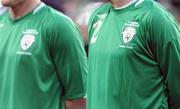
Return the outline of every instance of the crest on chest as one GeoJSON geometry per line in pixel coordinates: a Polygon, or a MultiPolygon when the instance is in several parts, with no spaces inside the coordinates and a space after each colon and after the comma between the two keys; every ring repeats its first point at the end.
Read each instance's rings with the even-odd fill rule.
{"type": "Polygon", "coordinates": [[[122,33],[124,43],[126,43],[132,40],[136,33],[136,29],[133,27],[126,27],[122,33]]]}
{"type": "Polygon", "coordinates": [[[128,43],[129,42],[136,36],[137,28],[139,27],[139,23],[137,22],[128,22],[127,24],[126,22],[122,33],[122,38],[124,43],[128,43]]]}
{"type": "Polygon", "coordinates": [[[20,42],[20,48],[21,48],[18,52],[17,50],[17,54],[30,55],[32,54],[32,51],[29,49],[32,47],[36,40],[36,38],[38,34],[37,30],[33,29],[27,29],[24,31],[23,31],[22,35],[23,34],[21,39],[20,42]]]}
{"type": "Polygon", "coordinates": [[[25,50],[31,47],[35,40],[35,36],[34,35],[30,35],[26,34],[28,35],[24,35],[21,40],[21,47],[24,51],[25,50]]]}

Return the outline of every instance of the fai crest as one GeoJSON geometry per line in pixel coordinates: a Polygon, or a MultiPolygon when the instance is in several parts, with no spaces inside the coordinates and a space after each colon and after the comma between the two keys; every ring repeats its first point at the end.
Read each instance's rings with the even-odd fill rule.
{"type": "Polygon", "coordinates": [[[123,39],[124,43],[126,43],[132,40],[133,36],[134,37],[136,33],[136,28],[134,27],[128,26],[130,27],[126,27],[123,32],[122,35],[123,35],[123,39]]]}
{"type": "Polygon", "coordinates": [[[26,50],[31,47],[35,40],[35,36],[33,35],[27,35],[27,34],[23,36],[21,40],[21,48],[24,50],[26,50]]]}

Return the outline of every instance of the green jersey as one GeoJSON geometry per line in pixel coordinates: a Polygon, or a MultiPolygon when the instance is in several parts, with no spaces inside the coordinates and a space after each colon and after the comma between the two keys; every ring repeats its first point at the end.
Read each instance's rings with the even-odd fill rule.
{"type": "Polygon", "coordinates": [[[172,108],[175,109],[180,108],[180,31],[174,17],[169,14],[162,6],[152,0],[134,0],[129,4],[121,8],[114,8],[110,2],[103,5],[94,12],[90,19],[89,26],[89,42],[90,46],[89,50],[89,54],[88,69],[89,67],[88,80],[87,105],[87,109],[168,109],[172,108]]]}
{"type": "Polygon", "coordinates": [[[1,43],[0,48],[0,109],[64,109],[64,101],[70,99],[76,99],[83,98],[86,93],[86,89],[87,61],[84,50],[83,45],[82,39],[79,31],[69,18],[45,5],[42,2],[38,7],[28,14],[20,19],[14,20],[11,19],[7,11],[1,14],[0,21],[0,39],[1,43]]]}

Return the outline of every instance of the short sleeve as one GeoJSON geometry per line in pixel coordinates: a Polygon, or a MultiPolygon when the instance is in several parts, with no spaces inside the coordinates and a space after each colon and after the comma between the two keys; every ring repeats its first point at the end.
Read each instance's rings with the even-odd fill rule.
{"type": "Polygon", "coordinates": [[[56,23],[53,26],[51,35],[50,46],[50,50],[52,55],[52,59],[54,63],[55,68],[60,80],[61,84],[62,85],[65,98],[66,99],[76,99],[84,97],[86,93],[86,86],[87,66],[87,60],[84,49],[83,44],[82,38],[80,33],[78,29],[74,24],[72,21],[65,17],[59,17],[57,18],[59,19],[55,18],[56,23]]]}

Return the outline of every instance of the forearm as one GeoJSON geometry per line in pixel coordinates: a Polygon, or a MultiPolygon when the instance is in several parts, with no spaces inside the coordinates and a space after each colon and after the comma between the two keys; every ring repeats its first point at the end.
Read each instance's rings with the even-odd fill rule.
{"type": "Polygon", "coordinates": [[[76,100],[67,100],[65,101],[66,109],[86,109],[86,99],[80,99],[76,100]]]}

